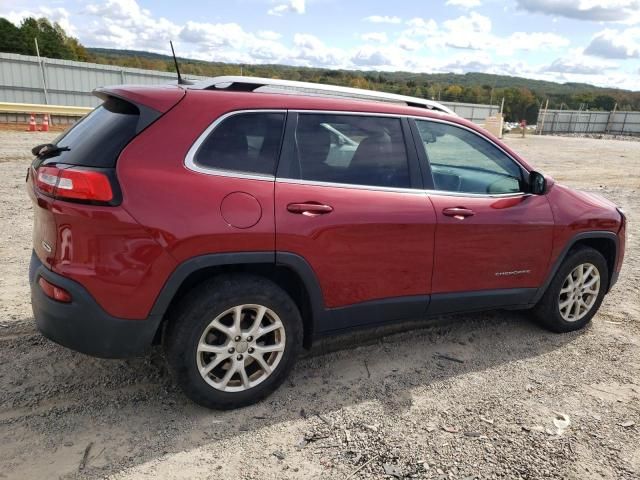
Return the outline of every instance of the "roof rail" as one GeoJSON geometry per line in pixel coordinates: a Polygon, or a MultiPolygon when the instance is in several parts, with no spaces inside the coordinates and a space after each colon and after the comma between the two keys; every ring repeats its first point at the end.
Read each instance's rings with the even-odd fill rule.
{"type": "Polygon", "coordinates": [[[352,99],[370,100],[404,104],[410,106],[424,108],[445,113],[456,116],[454,111],[440,103],[420,98],[370,90],[307,82],[244,76],[219,76],[196,83],[188,88],[194,89],[238,91],[254,91],[262,87],[267,87],[267,92],[292,93],[300,93],[310,95],[338,97],[344,97],[352,99]]]}

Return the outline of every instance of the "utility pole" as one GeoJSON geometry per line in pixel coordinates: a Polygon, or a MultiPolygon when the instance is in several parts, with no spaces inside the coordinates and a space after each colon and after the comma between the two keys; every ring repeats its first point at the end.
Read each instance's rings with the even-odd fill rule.
{"type": "Polygon", "coordinates": [[[40,56],[38,42],[36,37],[34,37],[36,52],[41,71],[43,87],[44,96],[45,104],[48,104],[48,94],[47,89],[45,72],[44,65],[40,56]]]}

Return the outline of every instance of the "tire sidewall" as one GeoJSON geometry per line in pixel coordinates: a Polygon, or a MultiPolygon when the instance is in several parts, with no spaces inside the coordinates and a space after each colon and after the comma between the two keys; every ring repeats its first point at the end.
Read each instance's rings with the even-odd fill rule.
{"type": "Polygon", "coordinates": [[[571,252],[558,271],[547,291],[544,299],[548,306],[546,314],[551,316],[544,322],[549,324],[548,320],[552,320],[550,326],[557,331],[566,332],[576,330],[581,328],[588,324],[599,309],[607,290],[608,284],[608,269],[606,261],[602,255],[596,250],[589,248],[583,248],[571,252]],[[560,291],[567,276],[579,265],[585,263],[589,263],[595,266],[600,276],[600,288],[595,302],[587,314],[579,320],[571,322],[564,319],[560,313],[559,300],[560,291]]]}
{"type": "Polygon", "coordinates": [[[265,397],[280,385],[293,366],[302,342],[302,321],[296,305],[284,291],[270,281],[256,277],[239,275],[207,283],[185,299],[179,316],[168,334],[167,357],[178,382],[188,396],[198,403],[208,407],[222,409],[239,407],[254,403],[265,397]],[[282,358],[273,372],[262,382],[248,390],[237,392],[226,392],[216,389],[206,382],[199,372],[197,364],[197,346],[205,329],[213,319],[223,312],[233,307],[245,304],[257,304],[265,306],[277,314],[285,329],[285,347],[282,358]]]}

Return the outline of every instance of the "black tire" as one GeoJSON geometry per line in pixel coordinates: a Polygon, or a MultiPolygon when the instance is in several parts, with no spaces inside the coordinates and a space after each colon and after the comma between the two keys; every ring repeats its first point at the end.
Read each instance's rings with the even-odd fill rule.
{"type": "Polygon", "coordinates": [[[177,383],[188,397],[200,405],[214,409],[231,409],[246,406],[257,402],[272,393],[284,380],[292,368],[302,345],[303,327],[300,313],[296,305],[286,292],[270,280],[257,276],[245,274],[227,274],[209,279],[188,292],[171,314],[163,340],[164,347],[169,368],[177,383]],[[285,347],[278,363],[270,374],[260,383],[245,390],[236,392],[226,392],[215,388],[205,381],[198,368],[198,359],[197,346],[207,326],[219,315],[231,308],[247,304],[255,304],[265,306],[277,315],[284,326],[285,336],[285,347]]]}
{"type": "Polygon", "coordinates": [[[607,262],[601,253],[591,247],[579,247],[569,252],[538,304],[533,308],[532,312],[536,320],[547,329],[557,333],[563,333],[578,330],[586,326],[597,312],[602,302],[609,283],[609,276],[607,262]],[[563,283],[570,273],[578,266],[585,263],[589,263],[595,266],[600,276],[600,287],[595,302],[585,316],[575,321],[566,321],[560,312],[559,299],[563,283]]]}

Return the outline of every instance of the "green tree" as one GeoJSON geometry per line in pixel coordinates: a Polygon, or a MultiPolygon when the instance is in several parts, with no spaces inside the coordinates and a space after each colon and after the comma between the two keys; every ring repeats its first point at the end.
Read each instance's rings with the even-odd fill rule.
{"type": "Polygon", "coordinates": [[[610,95],[603,94],[597,95],[594,99],[593,104],[594,108],[595,108],[607,111],[612,111],[616,103],[616,99],[610,95]]]}
{"type": "Polygon", "coordinates": [[[457,85],[451,85],[444,90],[443,95],[446,100],[454,101],[458,101],[461,96],[463,92],[463,88],[461,86],[457,85]]]}
{"type": "Polygon", "coordinates": [[[27,17],[21,23],[20,30],[29,55],[35,55],[36,51],[34,39],[37,39],[40,55],[44,57],[74,60],[79,59],[76,50],[78,50],[80,45],[77,41],[73,44],[71,44],[66,34],[60,25],[56,23],[52,24],[45,18],[36,19],[32,17],[27,17]]]}
{"type": "Polygon", "coordinates": [[[22,33],[18,27],[6,19],[0,17],[0,51],[4,52],[22,54],[27,54],[28,52],[22,33]]]}

